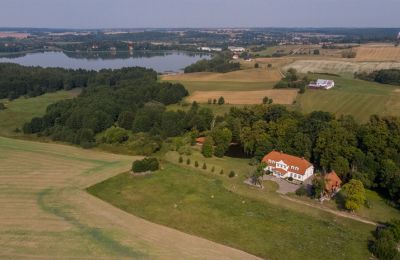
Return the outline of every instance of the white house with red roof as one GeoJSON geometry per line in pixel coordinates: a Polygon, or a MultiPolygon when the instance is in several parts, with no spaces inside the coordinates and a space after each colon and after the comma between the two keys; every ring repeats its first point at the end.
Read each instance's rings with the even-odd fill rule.
{"type": "Polygon", "coordinates": [[[268,164],[264,171],[269,171],[275,176],[281,178],[287,178],[291,177],[295,180],[304,181],[309,178],[314,174],[314,168],[312,164],[307,160],[303,158],[298,157],[283,153],[283,152],[272,151],[263,158],[262,162],[268,164]]]}

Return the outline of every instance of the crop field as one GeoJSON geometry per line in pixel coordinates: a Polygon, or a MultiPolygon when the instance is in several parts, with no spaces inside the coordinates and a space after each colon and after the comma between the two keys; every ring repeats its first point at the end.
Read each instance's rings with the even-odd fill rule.
{"type": "Polygon", "coordinates": [[[90,186],[128,170],[135,157],[108,154],[93,150],[85,150],[65,145],[31,142],[0,137],[0,199],[1,203],[0,218],[0,259],[136,259],[140,258],[185,259],[199,258],[220,259],[251,259],[255,257],[241,251],[155,224],[129,214],[111,205],[88,194],[85,189],[90,186]]]}
{"type": "Polygon", "coordinates": [[[356,72],[362,72],[360,71],[370,72],[376,70],[395,68],[400,69],[400,62],[361,62],[353,61],[348,59],[334,60],[326,60],[315,59],[311,60],[297,60],[292,63],[286,65],[282,68],[285,70],[292,68],[296,69],[298,72],[303,73],[313,72],[316,73],[324,73],[343,74],[352,75],[356,72]]]}
{"type": "Polygon", "coordinates": [[[76,96],[80,93],[80,89],[76,89],[69,91],[60,91],[53,93],[48,93],[41,96],[36,97],[32,98],[26,98],[22,97],[18,99],[12,101],[4,100],[0,100],[2,102],[7,106],[7,110],[0,110],[0,135],[7,136],[15,135],[17,134],[13,131],[17,128],[21,129],[23,124],[31,119],[36,116],[40,116],[44,114],[47,106],[57,101],[72,98],[76,96]]]}
{"type": "Polygon", "coordinates": [[[400,47],[396,47],[392,45],[363,45],[363,46],[356,48],[355,49],[357,53],[356,59],[362,61],[360,60],[367,61],[387,61],[400,62],[400,47]]]}
{"type": "MultiPolygon", "coordinates": [[[[289,259],[367,259],[369,255],[367,244],[372,226],[337,217],[331,214],[308,208],[304,208],[299,210],[284,206],[270,203],[233,192],[225,187],[224,180],[228,178],[217,173],[206,173],[199,170],[189,169],[172,164],[165,163],[162,170],[151,175],[139,177],[133,177],[125,173],[112,178],[89,188],[91,193],[128,212],[150,220],[156,223],[168,226],[243,250],[261,257],[269,259],[282,259],[282,255],[289,259]],[[297,248],[289,251],[288,248],[297,248]]],[[[270,195],[261,193],[266,196],[270,195]]]]}
{"type": "Polygon", "coordinates": [[[308,89],[305,94],[298,95],[297,104],[302,112],[308,113],[316,110],[320,110],[334,113],[338,116],[348,114],[354,116],[358,121],[363,122],[367,121],[372,114],[400,116],[400,95],[399,88],[392,86],[359,80],[353,79],[349,79],[331,76],[319,76],[321,77],[335,80],[336,86],[330,90],[318,90],[308,89]]]}
{"type": "Polygon", "coordinates": [[[227,104],[261,104],[264,97],[272,98],[274,104],[292,104],[295,100],[297,96],[298,90],[294,89],[268,89],[270,90],[247,91],[196,91],[186,99],[191,102],[196,101],[200,103],[206,103],[210,99],[217,99],[222,96],[227,104]]]}

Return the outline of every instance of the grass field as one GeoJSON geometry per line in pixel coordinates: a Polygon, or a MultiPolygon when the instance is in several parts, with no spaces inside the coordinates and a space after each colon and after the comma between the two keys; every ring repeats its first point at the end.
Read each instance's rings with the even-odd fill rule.
{"type": "Polygon", "coordinates": [[[273,99],[274,104],[284,104],[288,105],[292,104],[298,94],[298,90],[294,89],[267,89],[269,90],[247,91],[196,91],[191,94],[187,99],[187,100],[191,102],[196,101],[200,103],[206,103],[210,99],[217,99],[222,96],[227,104],[262,104],[263,98],[266,97],[273,99]]]}
{"type": "Polygon", "coordinates": [[[225,73],[213,73],[207,72],[183,74],[171,75],[166,75],[161,77],[161,80],[182,83],[190,93],[197,91],[236,91],[259,90],[271,89],[277,81],[281,80],[281,73],[276,69],[264,69],[249,69],[225,73]]]}
{"type": "Polygon", "coordinates": [[[26,98],[22,97],[18,99],[12,101],[4,100],[0,100],[2,102],[7,106],[7,110],[0,110],[0,135],[5,136],[13,136],[17,134],[13,131],[17,128],[21,129],[23,124],[31,119],[36,116],[40,116],[44,114],[47,106],[51,104],[60,100],[72,98],[80,93],[80,89],[76,89],[69,91],[60,91],[53,93],[48,93],[41,96],[36,97],[32,98],[26,98]]]}
{"type": "Polygon", "coordinates": [[[90,186],[128,170],[135,157],[116,155],[81,149],[63,145],[31,142],[0,137],[0,200],[1,204],[0,217],[0,259],[147,259],[197,259],[201,258],[216,259],[252,259],[252,256],[241,251],[224,246],[143,220],[118,209],[88,194],[84,189],[90,186]]]}
{"type": "Polygon", "coordinates": [[[185,82],[189,81],[202,82],[204,81],[209,82],[255,82],[261,83],[266,82],[275,82],[281,80],[281,74],[278,70],[274,69],[267,69],[261,68],[257,69],[251,68],[252,69],[241,70],[225,73],[204,72],[192,73],[185,73],[173,75],[168,75],[162,76],[161,80],[170,81],[181,81],[185,82]]]}
{"type": "Polygon", "coordinates": [[[321,75],[321,77],[335,80],[335,87],[329,91],[308,89],[305,94],[298,95],[297,104],[301,111],[308,113],[316,110],[320,110],[335,113],[337,116],[349,114],[355,117],[358,121],[363,122],[367,121],[371,114],[400,116],[400,99],[398,98],[400,95],[399,88],[387,85],[353,79],[342,78],[340,77],[321,75]]]}
{"type": "Polygon", "coordinates": [[[273,259],[282,259],[283,254],[288,259],[367,259],[369,255],[367,248],[367,242],[373,227],[350,220],[339,218],[321,211],[317,217],[304,208],[302,212],[271,204],[264,201],[237,194],[226,189],[221,178],[218,174],[206,174],[193,170],[189,170],[170,164],[164,164],[164,169],[152,175],[140,177],[133,177],[128,174],[122,174],[94,186],[89,189],[91,193],[130,213],[143,217],[152,221],[207,238],[228,245],[239,248],[264,258],[273,259]]]}
{"type": "Polygon", "coordinates": [[[337,74],[352,75],[356,72],[362,72],[360,71],[371,72],[377,70],[395,68],[400,69],[400,61],[394,62],[389,61],[385,62],[372,61],[366,62],[357,61],[349,59],[332,60],[312,59],[313,60],[305,59],[300,59],[302,60],[297,60],[283,67],[283,70],[286,70],[290,68],[295,68],[298,72],[303,73],[313,72],[318,73],[330,73],[337,74]]]}

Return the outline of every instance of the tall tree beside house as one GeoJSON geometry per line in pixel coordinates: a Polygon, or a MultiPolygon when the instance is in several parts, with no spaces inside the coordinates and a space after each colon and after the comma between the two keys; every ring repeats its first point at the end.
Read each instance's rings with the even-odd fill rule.
{"type": "Polygon", "coordinates": [[[322,197],[324,192],[325,186],[325,179],[320,176],[316,176],[312,181],[312,193],[313,197],[318,199],[322,197]]]}
{"type": "Polygon", "coordinates": [[[214,142],[211,136],[207,137],[206,138],[206,139],[202,146],[202,150],[201,151],[204,157],[209,158],[211,158],[214,152],[214,147],[213,149],[214,142]]]}
{"type": "Polygon", "coordinates": [[[215,156],[219,157],[223,157],[226,152],[228,149],[232,140],[232,132],[227,128],[216,127],[212,132],[212,137],[216,146],[214,152],[215,156]]]}
{"type": "Polygon", "coordinates": [[[363,185],[361,181],[353,179],[343,186],[341,192],[344,198],[344,203],[345,208],[349,210],[354,211],[358,209],[364,204],[366,199],[365,190],[363,185]]]}

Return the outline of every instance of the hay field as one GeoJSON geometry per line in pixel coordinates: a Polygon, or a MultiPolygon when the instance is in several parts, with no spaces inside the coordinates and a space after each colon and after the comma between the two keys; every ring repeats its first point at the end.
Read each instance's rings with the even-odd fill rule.
{"type": "Polygon", "coordinates": [[[0,259],[131,259],[144,258],[181,259],[205,258],[214,259],[253,259],[249,254],[162,226],[147,221],[124,212],[88,194],[84,189],[129,169],[134,157],[109,154],[91,150],[86,150],[57,144],[37,143],[0,137],[0,199],[1,203],[0,218],[0,259]]]}
{"type": "Polygon", "coordinates": [[[296,98],[298,90],[294,89],[267,89],[269,90],[249,91],[196,91],[186,99],[191,102],[196,101],[200,103],[206,103],[210,99],[217,99],[222,96],[227,104],[262,104],[263,97],[268,97],[273,99],[273,104],[292,104],[296,98]]]}
{"type": "Polygon", "coordinates": [[[360,71],[371,72],[375,70],[388,69],[395,68],[400,69],[400,62],[361,62],[345,60],[323,60],[315,59],[313,60],[297,60],[283,67],[284,71],[290,68],[295,68],[298,72],[303,73],[313,72],[316,73],[322,73],[345,74],[353,74],[360,71]]]}
{"type": "Polygon", "coordinates": [[[365,45],[355,48],[357,55],[355,59],[359,61],[385,61],[400,62],[400,47],[396,47],[392,45],[365,45]]]}
{"type": "Polygon", "coordinates": [[[165,75],[161,77],[162,80],[171,81],[180,81],[187,82],[185,81],[208,82],[245,82],[275,82],[281,80],[281,74],[278,70],[272,69],[268,70],[259,68],[260,69],[251,69],[241,70],[225,73],[202,72],[194,73],[185,73],[173,75],[165,75]]]}

